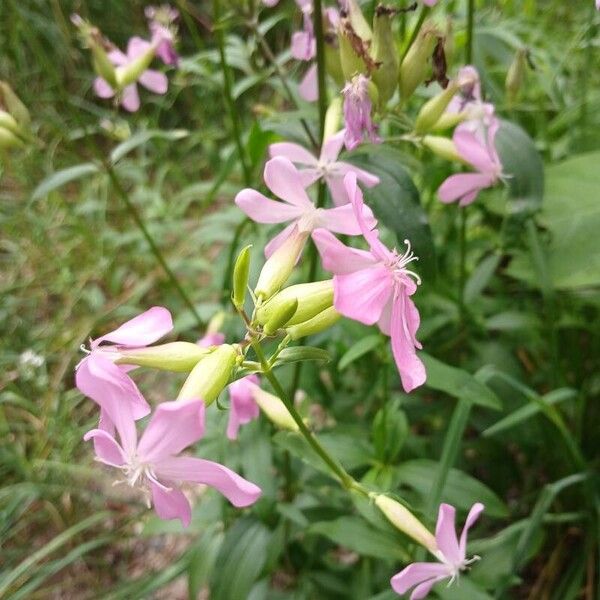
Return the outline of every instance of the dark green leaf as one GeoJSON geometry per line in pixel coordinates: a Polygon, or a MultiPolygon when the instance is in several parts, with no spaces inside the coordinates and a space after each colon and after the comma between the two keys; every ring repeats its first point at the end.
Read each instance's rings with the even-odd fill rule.
{"type": "Polygon", "coordinates": [[[383,339],[381,335],[377,334],[371,334],[359,340],[350,347],[343,355],[338,364],[338,369],[341,371],[353,362],[362,356],[375,349],[379,345],[381,344],[383,339]]]}

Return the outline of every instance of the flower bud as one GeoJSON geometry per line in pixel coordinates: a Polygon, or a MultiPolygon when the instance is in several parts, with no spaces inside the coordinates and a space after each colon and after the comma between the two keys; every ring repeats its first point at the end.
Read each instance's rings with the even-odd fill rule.
{"type": "Polygon", "coordinates": [[[340,126],[342,115],[343,100],[341,96],[337,94],[330,103],[326,113],[324,131],[324,141],[325,141],[340,130],[340,126]]]}
{"type": "Polygon", "coordinates": [[[375,10],[373,30],[374,31],[371,50],[371,55],[377,66],[372,73],[372,79],[378,89],[380,102],[384,105],[392,97],[397,87],[399,68],[398,53],[391,26],[391,16],[395,12],[379,4],[375,10]]]}
{"type": "Polygon", "coordinates": [[[149,67],[156,54],[156,49],[155,45],[151,45],[146,52],[131,62],[122,67],[117,67],[116,72],[116,77],[118,88],[122,89],[131,84],[136,82],[139,78],[149,67]]]}
{"type": "Polygon", "coordinates": [[[277,310],[272,311],[263,328],[263,332],[267,335],[271,335],[288,323],[295,313],[298,307],[298,300],[295,298],[291,298],[280,303],[277,310]]]}
{"type": "Polygon", "coordinates": [[[337,41],[337,37],[335,33],[326,34],[325,55],[325,65],[326,71],[332,78],[339,87],[343,86],[344,80],[344,76],[342,68],[340,53],[337,41]]]}
{"type": "Polygon", "coordinates": [[[341,315],[331,306],[308,320],[287,328],[286,329],[287,334],[293,341],[304,337],[318,333],[332,326],[340,319],[341,315]]]}
{"type": "Polygon", "coordinates": [[[441,131],[449,129],[454,127],[468,118],[468,112],[465,110],[458,112],[444,112],[435,124],[434,123],[433,129],[437,131],[441,131]]]}
{"type": "Polygon", "coordinates": [[[429,67],[429,62],[437,42],[440,37],[439,31],[433,25],[425,25],[420,31],[418,35],[401,64],[399,72],[399,79],[401,99],[404,103],[410,98],[418,86],[426,79],[429,67]]]}
{"type": "Polygon", "coordinates": [[[252,394],[254,399],[260,408],[269,419],[277,426],[283,429],[294,431],[298,431],[299,427],[292,417],[282,401],[276,396],[267,392],[256,386],[252,394]]]}
{"type": "Polygon", "coordinates": [[[236,260],[233,272],[233,284],[232,301],[237,310],[241,310],[244,306],[249,275],[250,259],[250,250],[253,245],[247,245],[239,254],[236,260]]]}
{"type": "Polygon", "coordinates": [[[17,122],[12,115],[5,111],[0,108],[0,128],[7,130],[16,136],[20,135],[21,130],[17,122]]]}
{"type": "Polygon", "coordinates": [[[363,42],[360,37],[356,34],[350,25],[346,20],[342,20],[338,33],[339,52],[342,72],[345,81],[350,81],[357,73],[368,74],[368,69],[363,57],[363,42]]]}
{"type": "Polygon", "coordinates": [[[296,227],[291,234],[279,248],[266,261],[261,271],[255,290],[255,295],[262,300],[267,300],[272,296],[285,284],[292,272],[296,263],[299,258],[308,237],[308,232],[300,232],[296,227]]]}
{"type": "Polygon", "coordinates": [[[437,552],[437,544],[434,536],[405,506],[383,494],[373,494],[369,495],[375,502],[377,506],[394,526],[423,546],[432,553],[437,552]]]}
{"type": "Polygon", "coordinates": [[[448,105],[459,89],[459,85],[457,81],[451,81],[445,89],[425,103],[419,112],[415,122],[414,133],[417,135],[422,135],[433,129],[435,125],[442,116],[448,105]]]}
{"type": "Polygon", "coordinates": [[[372,32],[356,0],[346,0],[346,6],[348,17],[353,29],[360,38],[366,42],[370,41],[372,37],[372,32]]]}
{"type": "Polygon", "coordinates": [[[10,130],[0,127],[0,150],[7,149],[15,147],[21,147],[25,145],[22,140],[16,136],[10,130]]]}
{"type": "Polygon", "coordinates": [[[118,357],[114,362],[117,364],[141,366],[176,372],[189,372],[197,365],[199,361],[206,357],[211,351],[210,349],[201,347],[193,343],[180,341],[159,345],[133,349],[118,349],[118,357]]]}
{"type": "Polygon", "coordinates": [[[25,126],[29,124],[30,120],[30,115],[28,110],[11,88],[9,84],[3,81],[0,81],[0,108],[4,108],[17,122],[21,126],[25,126]]]}
{"type": "Polygon", "coordinates": [[[256,316],[259,323],[263,324],[272,318],[273,314],[280,311],[283,304],[293,299],[297,301],[298,308],[292,318],[287,323],[288,326],[294,325],[310,319],[333,304],[333,295],[334,293],[332,280],[326,280],[317,282],[293,285],[282,290],[257,310],[256,316]]]}
{"type": "Polygon", "coordinates": [[[180,391],[177,400],[185,400],[201,398],[207,406],[215,400],[227,384],[236,363],[237,353],[232,345],[223,344],[214,349],[193,368],[180,391]]]}
{"type": "Polygon", "coordinates": [[[451,161],[464,162],[462,158],[459,154],[452,139],[441,136],[425,135],[421,140],[424,146],[431,150],[435,154],[443,159],[451,161]]]}
{"type": "Polygon", "coordinates": [[[506,91],[509,102],[514,102],[516,99],[524,81],[527,62],[527,51],[524,47],[517,50],[517,51],[507,73],[505,84],[506,91]]]}

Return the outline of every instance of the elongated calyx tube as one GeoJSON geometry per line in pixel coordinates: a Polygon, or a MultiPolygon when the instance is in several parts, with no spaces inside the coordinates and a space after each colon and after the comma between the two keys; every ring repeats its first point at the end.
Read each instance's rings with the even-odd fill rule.
{"type": "Polygon", "coordinates": [[[246,245],[239,254],[234,265],[233,276],[233,284],[232,301],[237,310],[241,310],[244,305],[249,276],[250,260],[250,251],[253,245],[246,245]]]}
{"type": "Polygon", "coordinates": [[[298,301],[297,309],[292,318],[287,323],[288,327],[308,320],[327,308],[333,305],[333,301],[334,289],[332,280],[314,282],[294,285],[283,289],[257,310],[256,318],[259,323],[263,324],[267,322],[275,312],[279,311],[282,305],[288,301],[294,299],[298,301]]]}
{"type": "Polygon", "coordinates": [[[116,364],[133,365],[175,372],[190,372],[199,362],[210,354],[211,349],[199,346],[189,342],[179,341],[159,345],[133,349],[121,349],[117,352],[119,357],[114,361],[116,364]]]}
{"type": "Polygon", "coordinates": [[[308,320],[286,328],[286,332],[290,339],[295,340],[311,335],[317,334],[334,325],[341,317],[341,316],[332,305],[308,320]]]}
{"type": "Polygon", "coordinates": [[[431,131],[442,116],[452,99],[460,88],[459,84],[455,79],[449,83],[447,87],[435,96],[428,100],[422,107],[418,114],[415,122],[414,133],[418,135],[422,135],[431,131]]]}
{"type": "Polygon", "coordinates": [[[276,396],[267,392],[256,386],[252,395],[259,407],[267,417],[270,420],[278,427],[293,431],[298,431],[299,427],[292,417],[282,401],[276,396]]]}
{"type": "Polygon", "coordinates": [[[460,156],[452,139],[443,136],[425,135],[421,140],[422,144],[438,156],[446,160],[464,163],[464,159],[460,156]]]}
{"type": "Polygon", "coordinates": [[[425,81],[430,68],[430,60],[437,42],[441,38],[441,34],[436,27],[430,24],[425,24],[422,28],[401,64],[399,72],[399,81],[401,98],[403,102],[407,101],[412,95],[418,86],[425,81]]]}
{"type": "Polygon", "coordinates": [[[397,501],[383,494],[372,494],[371,497],[376,505],[391,523],[398,529],[419,543],[432,553],[435,554],[438,549],[434,535],[404,506],[397,501]]]}
{"type": "Polygon", "coordinates": [[[399,66],[398,53],[391,26],[393,11],[379,4],[375,11],[373,22],[373,36],[371,50],[371,55],[376,65],[372,73],[372,79],[378,90],[380,103],[384,104],[392,97],[398,85],[399,66]]]}
{"type": "Polygon", "coordinates": [[[116,78],[118,89],[122,89],[131,84],[136,82],[140,77],[148,68],[156,55],[156,46],[152,43],[146,52],[131,62],[130,62],[122,67],[116,67],[116,78]]]}
{"type": "Polygon", "coordinates": [[[271,312],[270,316],[266,321],[263,328],[263,332],[267,335],[271,335],[286,325],[293,317],[298,307],[298,300],[295,298],[291,298],[281,303],[280,302],[277,310],[271,312]]]}
{"type": "Polygon", "coordinates": [[[228,383],[238,356],[236,349],[232,346],[227,344],[222,344],[213,350],[192,369],[179,393],[177,400],[202,399],[207,406],[213,402],[228,383]]]}

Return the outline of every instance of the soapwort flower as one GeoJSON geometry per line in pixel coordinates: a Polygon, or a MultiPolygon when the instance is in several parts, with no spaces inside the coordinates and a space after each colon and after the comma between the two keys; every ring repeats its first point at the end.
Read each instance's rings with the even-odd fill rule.
{"type": "Polygon", "coordinates": [[[373,143],[377,143],[382,142],[377,133],[377,128],[373,122],[371,117],[372,107],[372,102],[369,90],[371,84],[370,79],[361,74],[357,74],[350,82],[348,82],[342,91],[344,97],[343,108],[345,127],[345,136],[344,141],[347,149],[352,150],[362,143],[365,139],[373,143]]]}

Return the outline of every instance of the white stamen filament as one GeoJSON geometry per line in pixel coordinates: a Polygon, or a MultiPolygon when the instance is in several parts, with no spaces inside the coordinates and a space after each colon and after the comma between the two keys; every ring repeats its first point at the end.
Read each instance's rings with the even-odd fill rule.
{"type": "Polygon", "coordinates": [[[406,251],[401,256],[394,247],[393,252],[394,258],[388,266],[392,268],[394,274],[400,276],[407,275],[413,278],[419,286],[421,283],[421,279],[418,274],[411,270],[406,268],[407,265],[413,261],[419,260],[412,250],[411,245],[409,240],[405,238],[404,243],[407,247],[406,251]]]}

